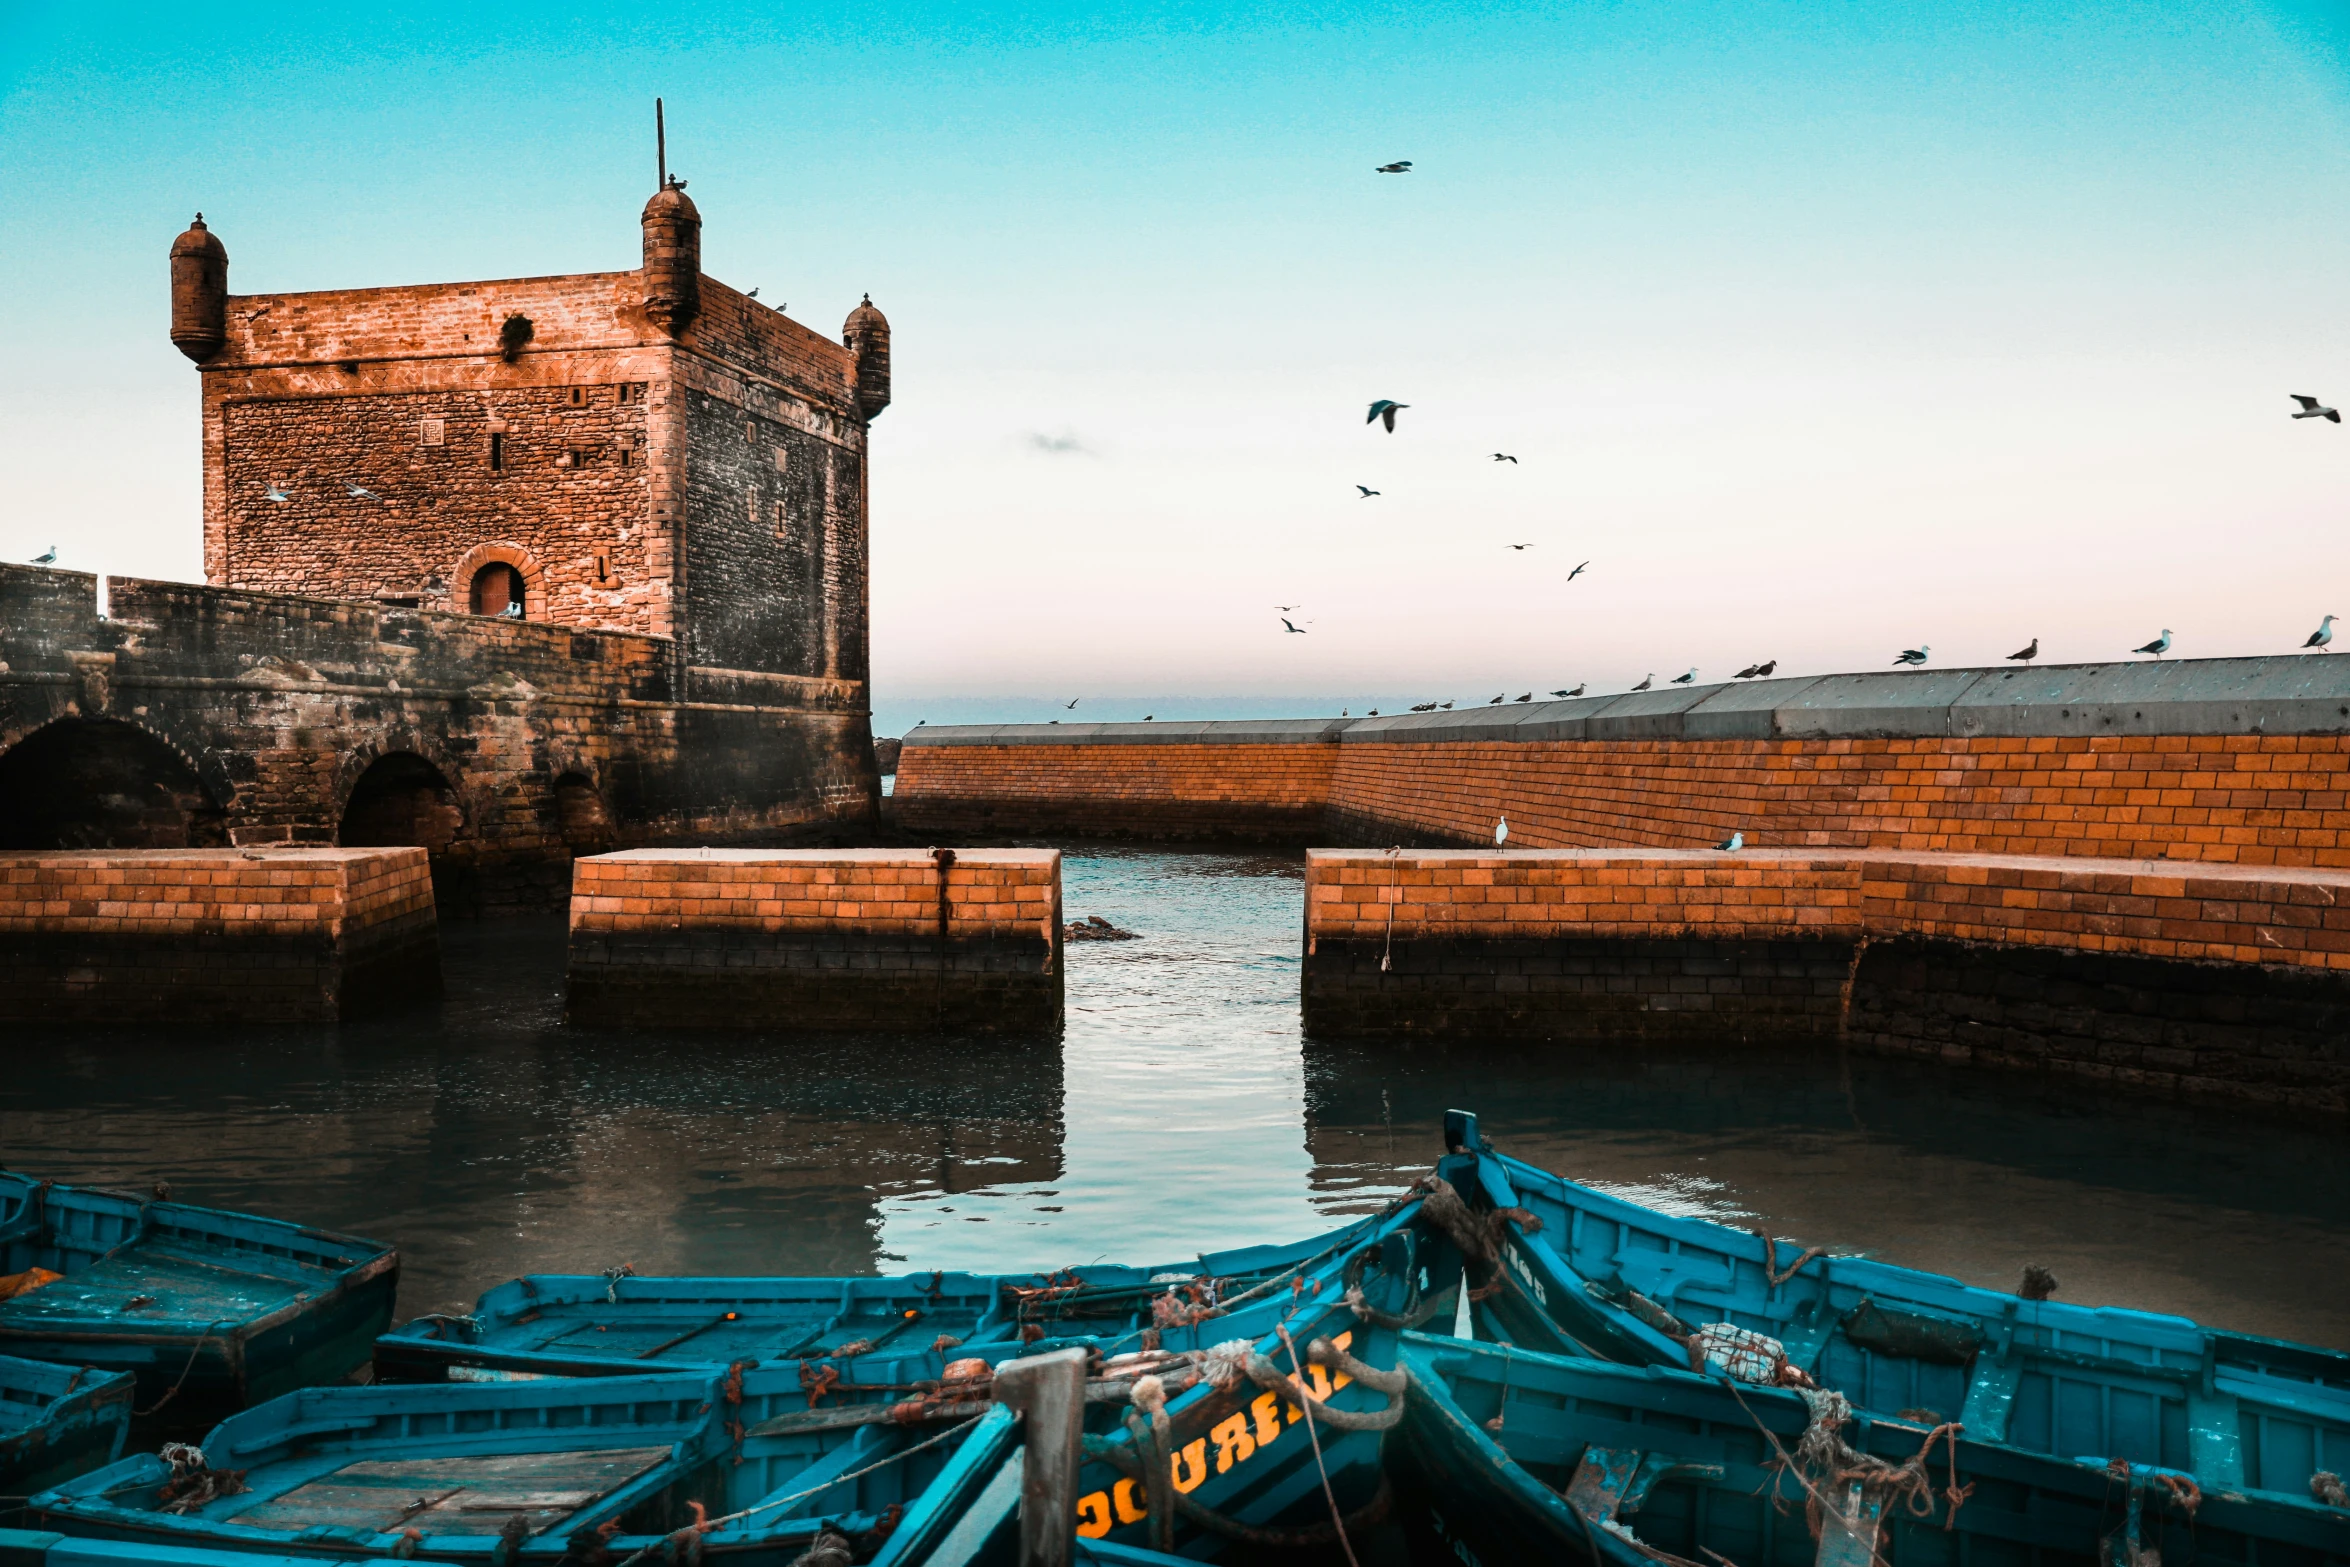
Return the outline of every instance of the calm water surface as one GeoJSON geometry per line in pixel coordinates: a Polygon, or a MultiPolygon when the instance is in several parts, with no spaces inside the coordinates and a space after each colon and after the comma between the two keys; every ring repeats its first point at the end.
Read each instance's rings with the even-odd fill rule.
{"type": "Polygon", "coordinates": [[[387,1238],[405,1252],[402,1310],[459,1309],[487,1286],[524,1271],[839,1273],[946,1267],[1024,1269],[1106,1258],[1172,1262],[1207,1248],[1289,1239],[1375,1206],[1434,1159],[1442,1109],[1464,1105],[1509,1152],[1677,1211],[1770,1225],[1776,1233],[2010,1288],[2026,1262],[2052,1268],[2066,1298],[2179,1312],[2238,1329],[2350,1345],[2350,1138],[2154,1103],[2105,1101],[2075,1088],[1820,1052],[1389,1046],[1303,1044],[1296,995],[1303,887],[1297,858],[1082,849],[1066,860],[1068,914],[1103,914],[1144,939],[1069,947],[1067,1030],[1059,1041],[614,1034],[561,1026],[562,926],[554,920],[446,926],[447,999],[436,1009],[329,1029],[13,1031],[0,1084],[0,1161],[74,1181],[173,1185],[174,1195],[387,1238]]]}

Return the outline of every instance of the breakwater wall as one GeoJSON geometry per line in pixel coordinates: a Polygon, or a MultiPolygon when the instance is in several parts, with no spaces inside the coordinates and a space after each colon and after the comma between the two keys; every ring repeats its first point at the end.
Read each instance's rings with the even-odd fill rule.
{"type": "Polygon", "coordinates": [[[2350,866],[2350,660],[2304,656],[1821,676],[1381,718],[1281,722],[923,727],[906,736],[892,806],[904,831],[971,836],[1042,834],[1430,846],[1491,844],[1495,822],[1506,814],[1513,846],[1700,848],[1740,831],[1751,846],[2168,859],[2283,866],[2350,866]]]}
{"type": "Polygon", "coordinates": [[[634,850],[576,860],[570,907],[567,1019],[593,1025],[793,1030],[895,1029],[987,1033],[1054,1031],[1062,1019],[1060,856],[1055,850],[792,850],[634,850]]]}
{"type": "Polygon", "coordinates": [[[157,850],[0,853],[0,1019],[94,1021],[257,1022],[333,1021],[367,1009],[439,993],[439,949],[431,873],[424,848],[377,849],[157,850]]]}

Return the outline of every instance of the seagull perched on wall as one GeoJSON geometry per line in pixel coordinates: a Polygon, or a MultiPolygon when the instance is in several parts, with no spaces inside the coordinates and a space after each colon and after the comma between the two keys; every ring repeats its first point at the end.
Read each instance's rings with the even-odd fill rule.
{"type": "Polygon", "coordinates": [[[1769,678],[1775,670],[1776,662],[1775,658],[1760,665],[1756,672],[1758,678],[1769,678]]]}
{"type": "Polygon", "coordinates": [[[1366,424],[1376,421],[1382,421],[1387,432],[1393,433],[1396,426],[1396,415],[1400,410],[1410,406],[1384,398],[1371,402],[1366,418],[1366,424]]]}
{"type": "Polygon", "coordinates": [[[1452,701],[1448,700],[1440,704],[1442,710],[1451,710],[1455,704],[1452,701]]]}
{"type": "Polygon", "coordinates": [[[2295,419],[2322,418],[2337,424],[2341,423],[2341,417],[2337,410],[2323,405],[2316,398],[2300,394],[2290,394],[2295,402],[2301,405],[2300,411],[2294,413],[2291,417],[2295,419]]]}
{"type": "Polygon", "coordinates": [[[284,503],[290,501],[290,495],[277,485],[271,484],[265,492],[264,499],[276,503],[284,503]]]}
{"type": "Polygon", "coordinates": [[[1383,493],[1362,485],[1358,483],[1357,487],[1361,498],[1369,498],[1383,493]]]}
{"type": "Polygon", "coordinates": [[[1630,689],[1634,692],[1650,690],[1653,679],[1653,672],[1645,676],[1642,682],[1630,689]]]}
{"type": "Polygon", "coordinates": [[[2172,631],[2165,627],[2158,638],[2131,651],[2142,654],[2150,654],[2158,658],[2164,655],[2172,645],[2172,631]]]}
{"type": "Polygon", "coordinates": [[[1497,848],[1505,846],[1509,833],[1509,827],[1505,815],[1497,821],[1494,837],[1497,848]]]}
{"type": "Polygon", "coordinates": [[[1408,174],[1413,168],[1413,160],[1400,160],[1375,167],[1375,172],[1386,174],[1408,174]]]}
{"type": "Polygon", "coordinates": [[[1411,712],[1425,712],[1435,710],[1437,704],[1432,702],[1417,704],[1411,707],[1411,712]]]}
{"type": "Polygon", "coordinates": [[[1729,837],[1714,846],[1717,851],[1734,852],[1741,850],[1744,846],[1742,831],[1734,831],[1729,837]]]}
{"type": "Polygon", "coordinates": [[[1304,629],[1296,626],[1285,617],[1280,617],[1287,633],[1292,634],[1307,634],[1304,629]]]}
{"type": "Polygon", "coordinates": [[[1579,683],[1576,687],[1566,690],[1556,691],[1551,694],[1564,698],[1575,698],[1583,695],[1586,688],[1585,683],[1579,683]]]}
{"type": "Polygon", "coordinates": [[[1680,684],[1689,684],[1693,682],[1697,671],[1696,666],[1692,666],[1683,676],[1675,677],[1671,683],[1680,684]]]}
{"type": "Polygon", "coordinates": [[[1750,664],[1737,672],[1732,678],[1736,680],[1744,680],[1756,677],[1760,672],[1761,668],[1760,664],[1750,664]]]}
{"type": "Polygon", "coordinates": [[[2323,617],[2320,627],[2310,634],[2302,646],[2306,649],[2313,648],[2323,651],[2330,651],[2329,645],[2333,635],[2331,628],[2336,616],[2329,614],[2323,617]]]}
{"type": "Polygon", "coordinates": [[[1902,650],[1892,662],[1894,665],[1917,666],[1925,664],[1930,657],[1930,644],[1921,644],[1918,648],[1902,650]]]}
{"type": "Polygon", "coordinates": [[[1515,701],[1519,703],[1525,703],[1533,701],[1533,693],[1529,692],[1520,695],[1515,701]]]}
{"type": "Polygon", "coordinates": [[[2008,660],[2022,662],[2028,665],[2038,654],[2038,640],[2036,635],[2025,648],[2006,656],[2008,660]]]}
{"type": "Polygon", "coordinates": [[[53,543],[44,554],[32,558],[30,564],[45,566],[54,564],[58,557],[58,549],[53,543]]]}
{"type": "Polygon", "coordinates": [[[1513,455],[1497,452],[1492,454],[1494,462],[1506,462],[1516,465],[1520,461],[1513,455]]]}
{"type": "Polygon", "coordinates": [[[346,488],[350,496],[354,498],[377,499],[382,498],[374,492],[358,484],[346,481],[346,488]]]}
{"type": "Polygon", "coordinates": [[[1497,695],[1489,701],[1488,705],[1497,705],[1503,703],[1506,699],[1506,692],[1497,695]]]}

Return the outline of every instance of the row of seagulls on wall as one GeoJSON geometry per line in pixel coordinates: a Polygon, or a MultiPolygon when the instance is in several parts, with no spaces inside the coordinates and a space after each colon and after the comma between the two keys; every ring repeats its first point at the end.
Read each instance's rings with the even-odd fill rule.
{"type": "Polygon", "coordinates": [[[1775,659],[1747,666],[1736,673],[1732,679],[1741,680],[1769,677],[1775,670],[1776,663],[1775,659]]]}

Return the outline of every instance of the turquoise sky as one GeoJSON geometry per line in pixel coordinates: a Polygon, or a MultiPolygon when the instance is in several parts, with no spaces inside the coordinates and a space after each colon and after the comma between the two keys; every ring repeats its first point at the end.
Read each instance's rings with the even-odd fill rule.
{"type": "Polygon", "coordinates": [[[2054,659],[2107,658],[2169,626],[2186,655],[2285,650],[2350,599],[2350,428],[2287,419],[2290,391],[2350,400],[2350,24],[2338,5],[1742,4],[1054,8],[470,5],[396,11],[17,5],[0,13],[0,311],[10,348],[0,403],[0,553],[132,574],[198,574],[195,376],[166,341],[165,249],[199,206],[230,248],[238,292],[632,267],[652,166],[650,98],[669,99],[672,157],[705,213],[707,269],[829,333],[867,288],[895,325],[898,402],[874,428],[876,706],[1090,693],[1099,709],[1187,693],[1401,702],[1731,669],[1770,656],[1788,673],[1868,666],[1927,641],[1937,663],[1993,661],[2035,634],[2054,659]],[[1382,395],[1412,404],[1394,437],[1363,428],[1363,404],[1382,395]],[[1304,603],[1308,636],[1282,634],[1273,604],[1304,603]]]}

